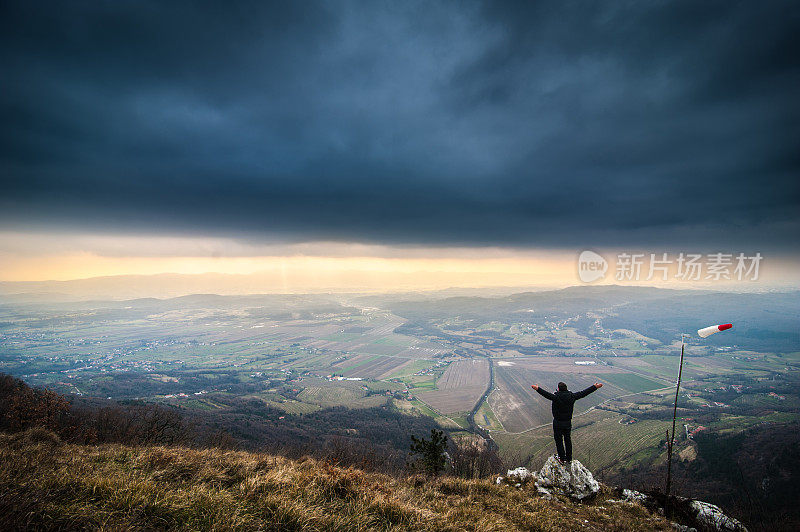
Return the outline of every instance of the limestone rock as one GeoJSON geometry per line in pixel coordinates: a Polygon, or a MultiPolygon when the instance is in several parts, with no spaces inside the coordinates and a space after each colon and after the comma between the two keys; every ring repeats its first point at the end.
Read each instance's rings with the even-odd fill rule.
{"type": "MultiPolygon", "coordinates": [[[[724,514],[720,508],[709,503],[678,496],[673,496],[669,498],[670,514],[682,522],[673,524],[676,529],[688,532],[692,530],[701,530],[705,532],[746,532],[746,528],[738,521],[724,514]]],[[[665,515],[665,510],[664,506],[667,502],[663,494],[657,492],[648,494],[629,489],[615,488],[616,495],[621,496],[621,500],[616,502],[637,502],[653,513],[665,515]]]]}
{"type": "Polygon", "coordinates": [[[509,481],[509,482],[516,481],[521,483],[526,481],[534,474],[524,467],[519,467],[512,470],[508,470],[506,475],[509,481]]]}
{"type": "Polygon", "coordinates": [[[567,464],[563,464],[555,457],[551,455],[538,473],[536,484],[537,488],[542,488],[564,494],[576,500],[585,500],[594,497],[600,490],[599,484],[593,477],[590,471],[583,466],[579,461],[575,460],[567,464]]]}
{"type": "Polygon", "coordinates": [[[648,496],[638,491],[627,489],[623,489],[622,492],[623,500],[631,502],[638,502],[644,504],[650,500],[648,496]]]}
{"type": "Polygon", "coordinates": [[[724,514],[720,508],[712,504],[701,501],[694,500],[690,502],[689,506],[699,524],[708,529],[723,532],[746,532],[747,530],[739,521],[724,514]]]}

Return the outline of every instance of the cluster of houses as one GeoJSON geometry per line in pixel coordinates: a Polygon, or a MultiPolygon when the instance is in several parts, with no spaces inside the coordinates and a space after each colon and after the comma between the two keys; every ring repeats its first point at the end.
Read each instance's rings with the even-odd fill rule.
{"type": "Polygon", "coordinates": [[[690,432],[688,424],[684,424],[685,435],[687,439],[693,439],[698,433],[704,431],[709,429],[703,425],[699,425],[690,432]]]}
{"type": "Polygon", "coordinates": [[[715,407],[720,408],[726,408],[730,407],[730,405],[720,402],[713,401],[711,402],[700,405],[701,408],[711,408],[715,407]]]}
{"type": "MultiPolygon", "coordinates": [[[[186,398],[190,397],[190,395],[186,393],[180,392],[181,393],[169,394],[164,396],[165,399],[176,398],[186,398]]],[[[208,393],[208,391],[206,390],[202,390],[192,394],[192,395],[197,396],[202,395],[208,393]]]]}
{"type": "MultiPolygon", "coordinates": [[[[704,391],[712,394],[719,391],[724,391],[731,390],[742,395],[746,389],[750,389],[749,386],[734,384],[732,385],[724,385],[712,388],[705,388],[704,391]]],[[[700,405],[702,407],[711,408],[715,407],[720,408],[726,408],[731,406],[728,404],[716,401],[711,401],[708,403],[700,405]]],[[[786,397],[773,391],[766,394],[769,397],[784,401],[786,397]]],[[[701,397],[699,393],[687,392],[685,397],[696,398],[701,397]]]]}
{"type": "Polygon", "coordinates": [[[753,361],[757,361],[762,360],[765,358],[762,356],[742,356],[732,355],[731,358],[735,360],[753,361]]]}
{"type": "Polygon", "coordinates": [[[437,361],[435,365],[420,371],[413,374],[415,376],[430,375],[434,374],[436,370],[451,363],[449,361],[445,361],[439,360],[441,361],[437,361]]]}

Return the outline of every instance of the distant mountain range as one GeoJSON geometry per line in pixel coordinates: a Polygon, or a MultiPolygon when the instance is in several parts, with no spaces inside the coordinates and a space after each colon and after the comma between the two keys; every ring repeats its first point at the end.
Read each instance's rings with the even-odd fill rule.
{"type": "Polygon", "coordinates": [[[346,272],[320,272],[312,276],[301,272],[262,272],[250,274],[225,274],[219,273],[185,274],[169,273],[149,275],[120,275],[60,281],[0,281],[0,294],[6,301],[34,301],[119,300],[150,297],[167,298],[193,294],[206,294],[211,293],[229,295],[290,293],[341,293],[368,292],[441,291],[443,295],[470,295],[479,292],[491,295],[505,295],[515,292],[546,288],[529,285],[529,276],[510,276],[506,274],[477,273],[458,276],[464,288],[444,288],[452,285],[452,275],[448,272],[410,272],[404,273],[355,270],[346,272]],[[494,286],[492,279],[503,279],[504,286],[494,286]]]}
{"type": "MultiPolygon", "coordinates": [[[[439,271],[391,272],[365,270],[307,272],[289,270],[285,271],[266,271],[247,274],[233,274],[213,273],[191,274],[166,273],[147,275],[121,275],[57,281],[0,281],[0,297],[7,302],[41,302],[99,300],[126,300],[140,298],[169,298],[195,294],[243,295],[255,294],[353,294],[362,293],[413,294],[427,298],[466,297],[473,296],[498,297],[527,292],[539,292],[565,288],[567,285],[531,284],[530,275],[489,272],[459,273],[455,282],[452,273],[439,271]]],[[[789,292],[796,288],[741,284],[734,289],[743,292],[789,292]]],[[[699,288],[716,291],[732,291],[731,285],[698,287],[677,285],[668,288],[695,291],[699,288]]],[[[655,288],[639,285],[616,286],[620,289],[630,289],[640,296],[655,288]]],[[[574,290],[612,288],[617,285],[579,285],[574,290]]],[[[558,296],[572,297],[563,293],[558,296]]]]}

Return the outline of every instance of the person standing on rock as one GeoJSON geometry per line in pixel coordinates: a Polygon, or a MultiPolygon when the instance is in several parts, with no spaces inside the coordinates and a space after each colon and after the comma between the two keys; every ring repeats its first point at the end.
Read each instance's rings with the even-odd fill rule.
{"type": "Polygon", "coordinates": [[[558,382],[558,391],[554,394],[542,389],[537,385],[532,385],[533,389],[552,402],[553,427],[558,459],[564,463],[572,462],[571,422],[573,413],[574,402],[588,395],[604,385],[601,383],[597,383],[580,392],[574,393],[568,390],[565,382],[558,382]]]}

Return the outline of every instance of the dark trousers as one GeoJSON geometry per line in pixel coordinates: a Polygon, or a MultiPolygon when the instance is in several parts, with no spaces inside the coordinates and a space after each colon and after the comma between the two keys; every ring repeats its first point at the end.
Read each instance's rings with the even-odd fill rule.
{"type": "Polygon", "coordinates": [[[563,461],[571,461],[572,459],[571,424],[554,420],[553,427],[554,435],[558,457],[563,461]]]}

